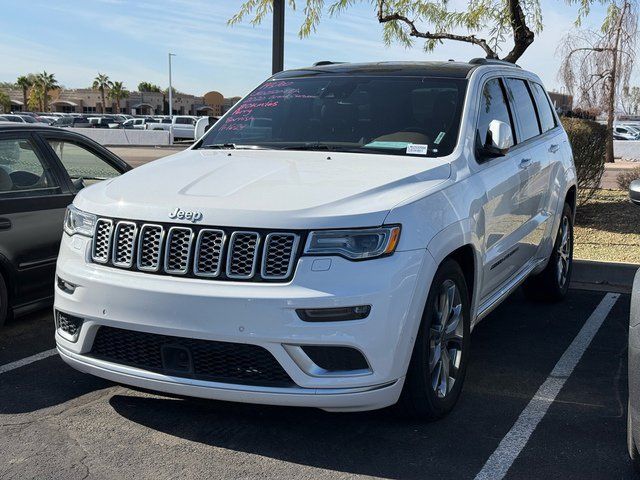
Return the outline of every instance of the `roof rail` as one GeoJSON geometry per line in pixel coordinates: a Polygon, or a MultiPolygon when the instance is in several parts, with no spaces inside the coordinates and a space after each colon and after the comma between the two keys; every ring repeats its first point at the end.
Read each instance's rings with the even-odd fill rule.
{"type": "Polygon", "coordinates": [[[314,63],[313,66],[313,67],[338,64],[346,63],[344,62],[338,62],[323,60],[325,61],[319,61],[314,63]]]}
{"type": "Polygon", "coordinates": [[[520,66],[514,63],[503,60],[496,59],[480,58],[473,58],[467,63],[477,65],[499,65],[513,67],[521,68],[520,66]]]}

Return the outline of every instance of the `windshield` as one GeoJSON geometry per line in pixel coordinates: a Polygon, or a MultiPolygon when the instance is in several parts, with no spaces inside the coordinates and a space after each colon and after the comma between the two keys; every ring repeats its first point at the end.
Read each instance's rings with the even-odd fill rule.
{"type": "Polygon", "coordinates": [[[199,148],[237,148],[243,146],[290,149],[319,149],[362,152],[443,156],[452,152],[456,143],[467,81],[460,79],[412,77],[322,77],[320,78],[300,78],[267,81],[236,105],[233,110],[210,129],[199,148]]]}

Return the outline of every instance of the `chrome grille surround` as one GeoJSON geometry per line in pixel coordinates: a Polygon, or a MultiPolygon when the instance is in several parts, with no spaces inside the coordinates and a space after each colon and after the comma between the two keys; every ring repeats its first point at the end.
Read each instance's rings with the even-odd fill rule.
{"type": "Polygon", "coordinates": [[[265,241],[265,245],[262,260],[261,274],[263,278],[270,279],[285,279],[289,277],[293,268],[294,264],[293,258],[297,252],[299,240],[299,236],[293,233],[281,232],[274,232],[267,235],[265,241]]]}
{"type": "Polygon", "coordinates": [[[108,263],[110,258],[111,240],[113,229],[113,221],[109,219],[99,218],[96,222],[92,244],[91,257],[94,262],[104,264],[108,263]]]}
{"type": "Polygon", "coordinates": [[[191,254],[191,245],[194,237],[193,230],[188,227],[173,226],[168,231],[165,249],[164,264],[164,272],[171,274],[186,274],[189,269],[191,254]]]}
{"type": "Polygon", "coordinates": [[[260,236],[257,232],[245,231],[235,231],[231,236],[229,244],[227,256],[226,275],[232,279],[244,279],[253,277],[255,271],[260,241],[260,236]]]}
{"type": "Polygon", "coordinates": [[[194,273],[196,276],[209,277],[217,277],[220,273],[222,262],[222,254],[226,239],[226,235],[224,231],[216,229],[202,228],[198,234],[195,251],[194,267],[194,273]]]}
{"type": "Polygon", "coordinates": [[[112,258],[113,265],[121,267],[131,267],[133,263],[134,247],[138,228],[135,223],[126,221],[121,221],[116,224],[113,235],[112,258]]]}
{"type": "Polygon", "coordinates": [[[151,272],[156,272],[160,269],[163,247],[163,241],[165,233],[164,229],[161,225],[153,224],[143,224],[140,230],[138,240],[137,263],[137,268],[142,271],[151,272]]]}
{"type": "Polygon", "coordinates": [[[96,223],[89,256],[92,262],[109,267],[160,275],[167,275],[225,281],[282,283],[290,280],[294,273],[307,233],[274,231],[262,229],[245,229],[170,223],[151,223],[100,217],[96,223]]]}

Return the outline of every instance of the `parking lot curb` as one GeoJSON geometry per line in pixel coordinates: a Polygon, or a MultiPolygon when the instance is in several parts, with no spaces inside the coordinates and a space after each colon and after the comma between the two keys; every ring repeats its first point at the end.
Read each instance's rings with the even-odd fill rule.
{"type": "Polygon", "coordinates": [[[582,260],[574,259],[571,286],[571,287],[578,289],[605,291],[625,293],[631,293],[634,277],[640,265],[618,262],[604,262],[588,260],[582,260]]]}

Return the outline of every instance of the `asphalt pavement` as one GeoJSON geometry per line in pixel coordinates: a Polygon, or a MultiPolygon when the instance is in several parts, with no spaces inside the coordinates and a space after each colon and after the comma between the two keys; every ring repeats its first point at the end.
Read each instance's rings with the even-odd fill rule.
{"type": "Polygon", "coordinates": [[[24,365],[14,363],[54,348],[52,315],[49,310],[15,320],[0,331],[0,479],[228,478],[308,478],[473,479],[494,460],[505,466],[506,479],[634,479],[626,451],[625,434],[627,392],[626,351],[629,299],[625,294],[616,299],[575,367],[560,379],[564,384],[555,398],[546,398],[537,390],[552,379],[555,366],[591,322],[594,312],[609,293],[573,290],[565,302],[550,305],[530,303],[518,291],[473,331],[471,361],[462,397],[452,414],[436,423],[422,423],[407,419],[392,408],[375,412],[333,414],[313,409],[260,406],[168,397],[137,391],[76,372],[54,355],[24,365]],[[524,438],[518,428],[524,412],[535,402],[546,404],[540,420],[524,438]],[[515,435],[522,443],[522,450],[504,449],[515,435]]]}

